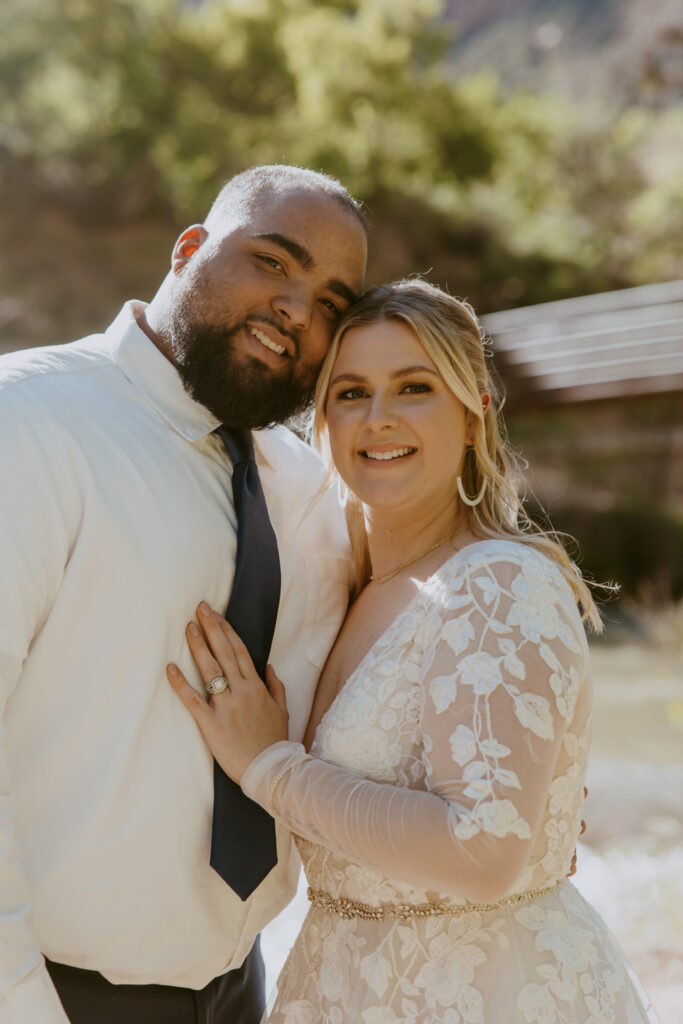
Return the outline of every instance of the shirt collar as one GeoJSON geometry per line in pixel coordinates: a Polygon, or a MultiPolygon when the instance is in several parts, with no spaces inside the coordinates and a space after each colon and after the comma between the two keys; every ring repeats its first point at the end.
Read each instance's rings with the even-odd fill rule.
{"type": "MultiPolygon", "coordinates": [[[[176,369],[167,357],[160,351],[137,323],[137,319],[148,304],[137,300],[129,300],[105,333],[110,354],[125,376],[176,431],[189,441],[195,441],[212,433],[220,423],[207,408],[189,396],[176,369]]],[[[272,468],[267,454],[269,430],[252,432],[258,464],[272,468]]]]}

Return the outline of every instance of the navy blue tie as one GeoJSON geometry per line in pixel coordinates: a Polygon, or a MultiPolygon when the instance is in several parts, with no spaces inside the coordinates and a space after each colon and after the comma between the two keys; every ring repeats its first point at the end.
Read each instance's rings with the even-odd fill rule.
{"type": "MultiPolygon", "coordinates": [[[[253,442],[249,431],[221,426],[214,431],[222,439],[233,466],[232,484],[235,510],[238,522],[236,560],[233,586],[225,617],[246,645],[258,674],[264,678],[277,616],[281,586],[280,567],[276,538],[269,516],[254,456],[253,442]]],[[[239,786],[229,779],[215,761],[214,766],[214,804],[210,864],[242,900],[246,900],[277,862],[274,820],[266,811],[243,794],[239,786]]]]}

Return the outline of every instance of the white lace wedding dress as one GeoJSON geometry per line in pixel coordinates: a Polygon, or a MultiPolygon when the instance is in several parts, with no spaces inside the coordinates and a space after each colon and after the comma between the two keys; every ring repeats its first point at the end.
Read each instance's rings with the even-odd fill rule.
{"type": "Polygon", "coordinates": [[[567,879],[580,824],[589,733],[591,697],[586,640],[569,588],[553,563],[526,545],[487,540],[455,553],[426,583],[356,668],[320,723],[310,757],[299,743],[280,742],[254,760],[242,781],[243,789],[296,833],[313,903],[280,977],[268,1021],[279,1024],[633,1024],[656,1019],[604,924],[567,879]]]}

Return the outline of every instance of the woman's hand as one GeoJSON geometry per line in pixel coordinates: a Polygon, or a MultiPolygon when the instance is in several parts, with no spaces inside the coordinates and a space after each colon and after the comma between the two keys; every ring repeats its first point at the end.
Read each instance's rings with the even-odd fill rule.
{"type": "Polygon", "coordinates": [[[191,651],[206,684],[222,675],[227,681],[227,689],[219,694],[212,695],[208,704],[187,681],[178,667],[172,664],[167,667],[167,676],[173,688],[196,721],[214,757],[228,776],[239,784],[243,773],[255,757],[272,744],[288,738],[288,718],[284,686],[269,665],[266,671],[266,686],[257,674],[246,647],[225,619],[202,602],[196,610],[201,629],[193,622],[188,625],[186,633],[191,651]]]}

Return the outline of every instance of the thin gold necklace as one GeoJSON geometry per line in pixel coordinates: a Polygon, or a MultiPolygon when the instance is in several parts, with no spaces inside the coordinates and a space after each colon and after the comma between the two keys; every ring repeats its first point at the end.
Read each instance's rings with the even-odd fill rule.
{"type": "Polygon", "coordinates": [[[468,527],[463,527],[454,534],[442,539],[414,557],[406,561],[387,573],[382,575],[370,575],[370,581],[382,584],[395,576],[403,569],[413,564],[423,557],[435,550],[450,540],[454,540],[458,535],[465,531],[468,527]]]}

